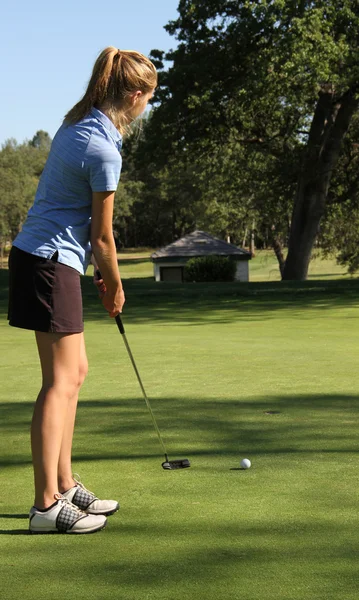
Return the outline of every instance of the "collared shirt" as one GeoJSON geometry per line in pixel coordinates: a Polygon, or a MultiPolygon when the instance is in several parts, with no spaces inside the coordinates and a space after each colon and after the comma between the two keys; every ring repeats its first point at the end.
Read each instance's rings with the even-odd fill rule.
{"type": "Polygon", "coordinates": [[[107,116],[94,107],[87,116],[73,126],[64,122],[54,137],[46,164],[40,179],[33,206],[30,209],[21,231],[14,241],[14,245],[26,252],[46,258],[50,258],[58,250],[58,261],[71,267],[84,274],[91,255],[90,236],[92,192],[115,191],[118,185],[122,163],[120,152],[122,145],[122,137],[114,125],[107,116]]]}

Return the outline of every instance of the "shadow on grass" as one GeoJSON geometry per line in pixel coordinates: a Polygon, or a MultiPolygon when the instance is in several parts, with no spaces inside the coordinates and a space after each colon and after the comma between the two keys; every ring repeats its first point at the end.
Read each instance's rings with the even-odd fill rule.
{"type": "MultiPolygon", "coordinates": [[[[321,281],[311,280],[303,282],[284,282],[183,284],[157,283],[152,279],[138,278],[124,280],[126,299],[124,311],[127,321],[144,323],[163,322],[198,325],[208,323],[229,323],[239,320],[260,320],[273,318],[275,311],[290,311],[291,315],[299,315],[302,319],[314,317],[310,310],[336,309],[358,305],[359,279],[321,281]]],[[[99,320],[111,323],[99,300],[91,277],[82,277],[82,284],[85,320],[99,320]]],[[[6,319],[8,286],[8,272],[0,269],[0,311],[6,319]]]]}
{"type": "Polygon", "coordinates": [[[0,528],[0,535],[31,535],[28,529],[20,529],[6,530],[8,529],[2,530],[0,528]]]}
{"type": "MultiPolygon", "coordinates": [[[[273,319],[277,312],[289,311],[291,316],[298,316],[302,319],[317,317],[311,310],[339,309],[343,307],[357,306],[359,291],[359,280],[290,282],[262,283],[194,284],[163,284],[141,279],[124,280],[126,299],[124,314],[127,321],[135,323],[167,322],[173,325],[199,325],[209,323],[230,323],[243,320],[250,321],[273,319]]],[[[88,278],[83,278],[83,289],[85,316],[87,320],[109,319],[101,307],[88,278]]]]}
{"type": "MultiPolygon", "coordinates": [[[[101,598],[101,582],[105,581],[107,595],[112,592],[114,598],[143,598],[155,597],[162,598],[242,598],[355,598],[357,591],[357,547],[348,525],[340,522],[307,522],[305,516],[299,515],[291,523],[287,518],[269,520],[265,523],[247,523],[242,519],[237,523],[216,522],[212,524],[201,521],[187,523],[185,517],[180,521],[151,522],[141,525],[134,522],[126,526],[113,522],[109,531],[93,538],[101,549],[101,536],[105,535],[107,551],[94,559],[91,552],[81,564],[81,575],[70,568],[66,570],[66,582],[68,591],[76,584],[78,590],[83,580],[91,584],[93,597],[101,598]],[[131,540],[130,549],[127,553],[120,543],[120,539],[131,540]],[[138,556],[133,553],[133,539],[142,553],[138,556]],[[199,586],[205,586],[206,594],[198,595],[199,586]]],[[[45,560],[50,548],[46,545],[42,547],[37,545],[35,558],[29,557],[30,564],[46,563],[46,571],[37,570],[42,574],[41,585],[58,578],[59,564],[54,560],[45,560]]],[[[18,556],[29,553],[27,548],[17,549],[18,556]]],[[[55,557],[60,557],[60,568],[65,568],[58,549],[55,557]]],[[[14,550],[9,548],[11,560],[15,558],[14,550]]],[[[65,546],[71,565],[71,554],[65,546]]]]}
{"type": "Polygon", "coordinates": [[[0,520],[1,518],[6,519],[28,519],[30,515],[26,514],[0,514],[0,520]]]}
{"type": "MultiPolygon", "coordinates": [[[[158,424],[171,458],[188,457],[195,468],[208,468],[208,458],[228,457],[228,470],[236,465],[229,462],[231,457],[237,457],[239,452],[253,456],[290,454],[308,456],[316,454],[326,455],[358,452],[357,427],[359,408],[359,398],[355,395],[320,394],[322,395],[275,396],[244,401],[232,399],[182,399],[178,397],[151,401],[158,424]]],[[[73,458],[74,462],[157,460],[162,462],[163,453],[153,428],[152,422],[142,399],[136,399],[115,401],[107,400],[80,401],[78,411],[73,458]]],[[[0,403],[0,431],[4,446],[0,463],[3,468],[17,466],[31,465],[30,449],[17,444],[15,452],[11,443],[14,436],[27,432],[30,424],[33,404],[28,402],[0,403]],[[7,451],[6,439],[11,452],[7,451]]]]}
{"type": "MultiPolygon", "coordinates": [[[[223,597],[234,597],[225,585],[240,589],[254,581],[264,589],[265,573],[270,573],[270,578],[283,577],[282,583],[289,591],[302,585],[307,597],[316,598],[321,585],[330,587],[330,593],[321,597],[340,598],[344,589],[351,591],[357,583],[357,535],[355,531],[356,499],[354,494],[343,498],[338,491],[343,485],[343,475],[338,454],[357,454],[359,399],[355,394],[302,395],[259,397],[248,400],[226,398],[153,400],[153,408],[166,443],[176,455],[186,455],[192,462],[192,468],[182,473],[188,484],[179,475],[160,472],[169,483],[162,503],[175,511],[173,517],[155,506],[157,499],[143,513],[127,511],[124,520],[114,518],[105,533],[91,540],[99,550],[81,565],[82,577],[93,577],[95,597],[102,597],[96,585],[106,576],[106,586],[113,586],[114,598],[120,586],[132,585],[138,598],[150,597],[166,598],[167,585],[210,585],[223,581],[223,597]],[[259,457],[266,465],[260,477],[264,492],[257,488],[252,498],[258,512],[247,521],[245,491],[226,500],[226,488],[235,480],[250,482],[256,467],[247,474],[234,471],[240,449],[242,456],[259,457]],[[301,492],[304,478],[317,476],[319,464],[329,458],[331,465],[323,471],[327,474],[335,463],[342,472],[331,488],[328,480],[313,481],[311,489],[301,492]],[[271,465],[277,465],[283,455],[290,456],[289,489],[278,487],[271,465]],[[196,490],[202,491],[205,484],[210,499],[203,508],[195,508],[196,490]],[[204,478],[213,472],[213,478],[230,472],[230,478],[222,477],[223,495],[217,483],[216,497],[210,487],[212,480],[204,478]],[[309,459],[315,461],[315,469],[296,475],[300,465],[309,459]],[[333,489],[333,500],[327,515],[320,498],[329,495],[328,489],[333,489]],[[185,515],[175,513],[183,505],[176,495],[179,489],[188,503],[185,515]],[[288,502],[288,495],[298,502],[292,509],[288,502]],[[337,501],[341,502],[336,514],[333,508],[337,501]],[[281,494],[287,500],[283,512],[281,494]]],[[[150,461],[161,469],[158,445],[143,399],[102,400],[80,401],[73,462],[111,461],[120,473],[120,461],[143,461],[136,474],[130,476],[132,486],[150,461]]],[[[19,548],[9,543],[7,563],[26,558],[27,568],[46,562],[46,577],[53,579],[58,572],[57,557],[68,551],[66,545],[58,548],[55,560],[47,561],[48,544],[39,545],[19,521],[19,530],[12,521],[8,531],[0,522],[0,535],[22,535],[32,538],[19,548]],[[36,549],[33,559],[27,543],[36,549]]],[[[0,437],[6,443],[15,435],[18,440],[25,424],[31,420],[32,402],[8,402],[0,405],[0,437]]],[[[2,467],[29,465],[31,460],[20,443],[18,456],[10,454],[3,459],[2,467]]],[[[153,493],[162,501],[163,479],[155,479],[153,493]]],[[[0,517],[13,519],[26,517],[9,513],[0,517]]],[[[60,544],[67,543],[63,535],[60,544]]]]}

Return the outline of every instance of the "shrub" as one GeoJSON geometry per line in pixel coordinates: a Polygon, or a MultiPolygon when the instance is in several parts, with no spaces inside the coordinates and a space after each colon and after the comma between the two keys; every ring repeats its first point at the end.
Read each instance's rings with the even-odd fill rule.
{"type": "Polygon", "coordinates": [[[226,257],[212,255],[208,256],[191,258],[185,265],[184,276],[186,282],[203,282],[234,281],[237,266],[236,261],[226,257]]]}

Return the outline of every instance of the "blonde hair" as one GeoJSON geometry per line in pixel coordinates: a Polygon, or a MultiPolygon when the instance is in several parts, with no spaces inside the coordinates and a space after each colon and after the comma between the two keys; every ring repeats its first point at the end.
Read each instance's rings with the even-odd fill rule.
{"type": "Polygon", "coordinates": [[[128,97],[134,92],[139,90],[145,94],[153,90],[157,85],[157,74],[156,69],[151,61],[139,52],[128,50],[119,50],[111,45],[102,51],[95,62],[92,73],[86,92],[82,98],[65,116],[64,121],[72,124],[77,123],[89,113],[92,107],[98,108],[104,104],[112,121],[121,134],[127,133],[128,121],[123,111],[127,106],[128,97]]]}

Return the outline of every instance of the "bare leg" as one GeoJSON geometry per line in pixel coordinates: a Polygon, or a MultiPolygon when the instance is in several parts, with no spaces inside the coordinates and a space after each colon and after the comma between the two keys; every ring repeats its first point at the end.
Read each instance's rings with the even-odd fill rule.
{"type": "Polygon", "coordinates": [[[74,483],[72,475],[71,459],[72,445],[78,398],[80,388],[87,374],[88,369],[88,365],[85,346],[84,335],[81,333],[80,362],[79,367],[78,388],[75,395],[70,400],[68,404],[68,408],[62,440],[58,465],[58,485],[60,493],[64,492],[73,487],[74,483]]]}
{"type": "Polygon", "coordinates": [[[35,498],[34,505],[38,508],[48,508],[54,501],[54,494],[58,493],[58,465],[70,400],[77,394],[79,378],[82,334],[62,334],[35,332],[42,372],[42,386],[35,405],[31,429],[31,439],[35,486],[35,498]]]}

